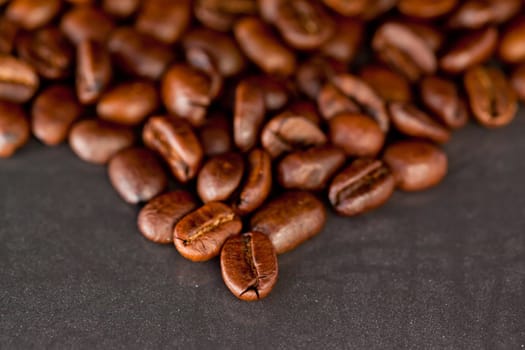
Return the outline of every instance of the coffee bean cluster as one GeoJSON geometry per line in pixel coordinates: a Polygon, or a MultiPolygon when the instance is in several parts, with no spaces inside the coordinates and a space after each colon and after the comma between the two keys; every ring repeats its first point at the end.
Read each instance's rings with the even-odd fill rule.
{"type": "Polygon", "coordinates": [[[449,141],[453,131],[464,126],[472,118],[487,128],[506,126],[515,117],[518,99],[525,99],[525,4],[520,0],[207,0],[0,0],[0,157],[8,157],[27,142],[30,134],[48,146],[68,141],[73,152],[86,162],[106,165],[112,185],[126,202],[141,205],[137,226],[144,237],[156,243],[172,244],[183,257],[193,261],[206,261],[219,256],[224,283],[237,298],[254,301],[268,295],[278,279],[277,254],[288,252],[321,231],[326,220],[325,201],[341,216],[360,215],[384,204],[395,190],[420,191],[438,184],[447,173],[447,156],[439,146],[449,141]]]}

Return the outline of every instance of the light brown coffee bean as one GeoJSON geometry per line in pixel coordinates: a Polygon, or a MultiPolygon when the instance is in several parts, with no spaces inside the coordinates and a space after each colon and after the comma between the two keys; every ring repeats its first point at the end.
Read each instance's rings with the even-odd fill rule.
{"type": "Polygon", "coordinates": [[[76,90],[79,101],[84,104],[92,104],[97,101],[108,86],[112,77],[112,68],[109,54],[104,46],[94,41],[84,41],[77,45],[77,57],[76,80],[76,90]]]}
{"type": "Polygon", "coordinates": [[[525,61],[525,15],[514,20],[503,34],[500,41],[499,46],[499,55],[502,60],[509,63],[519,63],[525,61]]]}
{"type": "Polygon", "coordinates": [[[525,101],[525,63],[520,65],[513,71],[511,78],[511,82],[512,86],[513,87],[516,94],[521,101],[525,101]]]}
{"type": "Polygon", "coordinates": [[[33,30],[39,27],[41,27],[49,23],[58,13],[61,7],[61,0],[11,0],[5,10],[6,17],[19,25],[26,30],[33,30]]]}
{"type": "Polygon", "coordinates": [[[117,1],[113,0],[102,0],[102,7],[105,12],[113,16],[124,18],[129,17],[135,13],[138,9],[141,3],[141,0],[121,0],[117,1]]]}
{"type": "Polygon", "coordinates": [[[456,5],[458,1],[456,0],[435,0],[431,1],[409,0],[400,0],[397,6],[400,12],[406,15],[421,18],[427,19],[434,18],[441,16],[451,11],[456,5]]]}
{"type": "Polygon", "coordinates": [[[38,88],[39,84],[39,78],[34,68],[25,62],[12,56],[6,55],[0,55],[0,99],[3,100],[16,103],[23,103],[28,101],[34,94],[38,88]]]}
{"type": "Polygon", "coordinates": [[[336,116],[329,120],[330,140],[332,144],[342,149],[348,156],[357,157],[373,157],[377,155],[384,145],[385,139],[385,135],[376,122],[368,116],[361,114],[344,113],[336,116]]]}
{"type": "Polygon", "coordinates": [[[20,105],[13,103],[4,101],[0,101],[0,158],[5,158],[10,157],[21,147],[28,141],[30,134],[29,125],[24,112],[20,105]]]}

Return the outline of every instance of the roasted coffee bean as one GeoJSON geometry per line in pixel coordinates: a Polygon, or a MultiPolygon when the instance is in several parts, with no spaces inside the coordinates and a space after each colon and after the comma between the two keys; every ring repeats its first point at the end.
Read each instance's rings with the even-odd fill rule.
{"type": "Polygon", "coordinates": [[[349,98],[332,83],[327,83],[320,89],[317,99],[318,109],[325,120],[329,120],[335,116],[344,113],[360,113],[360,106],[351,98],[349,98]]]}
{"type": "Polygon", "coordinates": [[[246,171],[243,181],[232,201],[232,208],[240,215],[245,215],[257,209],[266,199],[270,192],[272,184],[272,176],[271,159],[268,153],[261,149],[254,149],[248,156],[246,171]]]}
{"type": "Polygon", "coordinates": [[[139,212],[137,223],[140,231],[145,238],[156,243],[166,244],[173,242],[173,230],[177,222],[190,212],[196,209],[197,203],[192,194],[184,190],[176,190],[158,196],[149,201],[139,212]]]}
{"type": "Polygon", "coordinates": [[[410,82],[402,75],[382,65],[377,65],[372,64],[363,66],[359,74],[360,78],[373,88],[381,98],[387,102],[397,101],[402,102],[408,102],[412,100],[412,96],[410,82]]]}
{"type": "Polygon", "coordinates": [[[338,214],[346,216],[352,216],[364,213],[383,205],[391,196],[395,187],[395,180],[390,169],[382,161],[362,158],[354,161],[334,178],[330,186],[328,196],[333,207],[338,214]]]}
{"type": "Polygon", "coordinates": [[[392,22],[388,22],[381,25],[375,33],[373,39],[372,46],[374,50],[382,60],[403,74],[412,81],[418,80],[421,75],[434,73],[437,68],[437,63],[435,55],[433,51],[427,44],[425,40],[407,26],[401,23],[392,22]]]}
{"type": "Polygon", "coordinates": [[[492,23],[500,23],[505,22],[512,17],[519,11],[521,4],[521,0],[491,0],[485,1],[473,0],[463,1],[463,2],[450,16],[447,22],[448,26],[452,28],[467,28],[476,29],[492,23]]]}
{"type": "Polygon", "coordinates": [[[187,33],[183,39],[183,45],[186,51],[195,48],[201,49],[209,54],[217,65],[217,68],[221,75],[228,77],[238,74],[244,69],[246,63],[242,53],[232,38],[226,34],[205,28],[196,28],[187,33]]]}
{"type": "Polygon", "coordinates": [[[302,191],[286,192],[265,205],[255,213],[250,222],[251,230],[263,233],[269,237],[274,247],[277,254],[282,254],[292,250],[302,243],[321,232],[326,221],[326,212],[323,203],[310,193],[302,191]]]}
{"type": "Polygon", "coordinates": [[[290,112],[283,112],[269,121],[263,129],[261,137],[261,142],[263,146],[273,159],[284,153],[306,148],[325,144],[327,140],[326,137],[319,127],[312,122],[307,118],[300,115],[296,115],[290,112]]]}
{"type": "Polygon", "coordinates": [[[40,0],[13,0],[9,2],[5,12],[6,17],[19,25],[26,30],[32,30],[47,24],[57,15],[61,7],[61,0],[48,0],[44,1],[40,0]]]}
{"type": "Polygon", "coordinates": [[[0,158],[6,158],[12,156],[16,150],[23,146],[28,140],[30,135],[29,124],[22,108],[17,104],[0,100],[0,158]]]}
{"type": "Polygon", "coordinates": [[[49,79],[59,79],[67,77],[72,74],[72,65],[74,58],[74,49],[59,29],[54,27],[47,27],[31,33],[27,33],[19,37],[17,44],[17,51],[20,57],[33,66],[38,72],[42,76],[49,79]]]}
{"type": "Polygon", "coordinates": [[[429,139],[439,143],[446,143],[450,138],[450,131],[446,128],[434,120],[427,114],[412,104],[398,102],[389,103],[389,110],[392,122],[397,130],[406,135],[414,137],[419,137],[429,139]]]}
{"type": "Polygon", "coordinates": [[[70,128],[74,121],[80,116],[82,109],[76,97],[72,88],[66,85],[52,85],[41,92],[34,101],[32,108],[32,131],[35,137],[47,145],[56,145],[64,141],[67,137],[70,128]]]}
{"type": "Polygon", "coordinates": [[[113,21],[103,12],[91,6],[75,6],[62,17],[60,24],[61,29],[70,40],[77,45],[84,41],[89,40],[104,43],[115,28],[113,21]]]}
{"type": "Polygon", "coordinates": [[[103,0],[102,3],[103,11],[113,16],[124,18],[128,17],[135,13],[141,4],[141,0],[121,0],[117,1],[111,0],[103,0]]]}
{"type": "Polygon", "coordinates": [[[410,141],[401,141],[387,147],[384,156],[384,160],[391,169],[397,183],[397,187],[405,191],[417,191],[426,189],[437,185],[445,176],[447,172],[447,157],[445,153],[436,146],[431,143],[423,141],[412,140],[410,141]]]}
{"type": "Polygon", "coordinates": [[[370,4],[370,0],[354,0],[350,1],[346,0],[323,0],[324,4],[332,9],[337,12],[345,16],[353,16],[362,14],[370,4]]]}
{"type": "Polygon", "coordinates": [[[0,100],[18,103],[27,102],[34,94],[38,88],[39,84],[39,78],[33,67],[23,61],[12,56],[4,55],[0,55],[0,100]]]}
{"type": "Polygon", "coordinates": [[[211,156],[222,154],[228,152],[232,149],[232,138],[229,120],[222,114],[216,114],[207,118],[205,123],[199,130],[199,139],[202,146],[204,155],[211,156]]]}
{"type": "Polygon", "coordinates": [[[246,152],[253,148],[257,143],[261,127],[264,120],[266,110],[265,105],[264,93],[261,87],[253,81],[247,79],[240,82],[235,89],[235,101],[233,127],[234,140],[236,145],[241,151],[246,152]]]}
{"type": "Polygon", "coordinates": [[[241,48],[248,58],[267,74],[272,74],[288,76],[295,72],[296,64],[296,59],[292,51],[279,42],[269,26],[257,18],[250,17],[242,19],[236,23],[234,30],[235,36],[241,48]]]}
{"type": "Polygon", "coordinates": [[[496,48],[498,35],[497,29],[494,27],[489,27],[485,29],[469,32],[460,37],[444,55],[440,58],[440,66],[445,72],[456,74],[464,71],[469,68],[485,61],[492,55],[496,48]]]}
{"type": "Polygon", "coordinates": [[[456,0],[435,0],[431,1],[411,0],[400,0],[397,6],[400,12],[406,15],[425,19],[434,18],[441,16],[451,11],[456,5],[458,1],[456,0]]]}
{"type": "Polygon", "coordinates": [[[366,115],[350,113],[344,113],[336,116],[329,120],[330,140],[332,144],[342,149],[348,156],[355,157],[373,157],[377,155],[384,145],[385,139],[385,135],[376,122],[366,115]]]}
{"type": "Polygon", "coordinates": [[[215,0],[196,0],[194,6],[194,12],[197,19],[207,27],[220,31],[229,31],[240,16],[256,14],[257,9],[256,0],[231,0],[227,1],[215,0]]]}
{"type": "Polygon", "coordinates": [[[516,68],[512,74],[511,79],[511,83],[513,87],[516,94],[521,101],[525,101],[525,63],[520,65],[516,68]]]}
{"type": "Polygon", "coordinates": [[[519,63],[525,61],[525,16],[517,19],[513,21],[509,27],[504,33],[501,38],[499,46],[499,55],[503,61],[510,63],[519,63]]]}
{"type": "Polygon", "coordinates": [[[180,118],[161,116],[150,117],[143,130],[143,140],[146,146],[152,149],[161,155],[169,166],[174,176],[180,181],[184,183],[195,177],[200,166],[203,155],[201,146],[196,136],[188,123],[180,118]]]}
{"type": "Polygon", "coordinates": [[[310,98],[312,99],[316,99],[325,83],[331,79],[336,74],[341,74],[345,72],[346,68],[344,64],[335,60],[321,56],[313,56],[313,57],[300,64],[295,75],[297,84],[300,91],[310,98]]]}
{"type": "Polygon", "coordinates": [[[310,100],[300,100],[292,102],[289,106],[288,104],[287,110],[293,114],[302,116],[314,123],[314,124],[319,125],[321,124],[321,117],[318,112],[316,104],[310,100]]]}
{"type": "Polygon", "coordinates": [[[14,22],[4,17],[0,17],[0,54],[10,54],[14,46],[15,40],[18,30],[18,25],[14,22]]]}
{"type": "Polygon", "coordinates": [[[306,0],[280,0],[278,7],[273,23],[278,29],[285,40],[289,45],[297,49],[304,50],[309,50],[318,48],[323,44],[331,37],[335,30],[335,23],[322,6],[317,2],[306,0]]]}
{"type": "Polygon", "coordinates": [[[158,92],[152,83],[144,81],[131,81],[116,86],[102,95],[97,105],[97,114],[102,119],[120,124],[133,126],[139,124],[149,115],[158,108],[159,102],[158,92]]]}
{"type": "Polygon", "coordinates": [[[278,164],[278,179],[281,186],[287,189],[292,189],[318,191],[322,190],[326,187],[327,183],[335,173],[345,162],[345,153],[339,148],[331,146],[321,146],[312,148],[308,150],[291,153],[284,157],[278,164]]]}
{"type": "Polygon", "coordinates": [[[434,75],[425,77],[420,83],[421,99],[425,106],[444,123],[447,127],[454,128],[459,128],[464,126],[468,120],[468,112],[465,104],[460,96],[457,88],[454,82],[434,75]]]}
{"type": "Polygon", "coordinates": [[[257,232],[249,232],[241,235],[237,235],[230,238],[226,241],[221,252],[220,260],[222,277],[227,288],[238,298],[245,301],[255,301],[266,297],[270,293],[277,281],[278,275],[278,265],[276,253],[269,238],[264,234],[257,232]]]}
{"type": "Polygon", "coordinates": [[[176,248],[181,255],[186,258],[193,261],[205,261],[219,255],[221,249],[225,241],[230,237],[236,235],[242,231],[242,223],[240,219],[230,207],[220,202],[209,202],[195,211],[191,212],[182,218],[176,225],[174,231],[174,243],[176,248]]]}
{"type": "Polygon", "coordinates": [[[336,24],[337,29],[329,39],[321,46],[320,50],[324,56],[334,59],[340,62],[350,62],[355,58],[361,45],[364,31],[364,26],[362,22],[353,18],[344,17],[337,17],[336,24]]]}
{"type": "Polygon", "coordinates": [[[289,86],[286,81],[280,78],[274,76],[263,75],[253,76],[247,79],[252,83],[260,87],[264,93],[264,97],[265,105],[266,109],[270,111],[279,110],[285,106],[289,100],[291,92],[289,86]]]}
{"type": "Polygon", "coordinates": [[[77,47],[77,58],[76,81],[76,90],[79,101],[84,104],[91,104],[97,101],[108,86],[112,77],[112,70],[110,57],[108,52],[104,46],[94,41],[83,41],[77,47]]]}
{"type": "Polygon", "coordinates": [[[158,81],[162,75],[174,58],[174,55],[170,47],[145,34],[139,32],[132,28],[126,27],[120,27],[113,32],[109,39],[108,47],[117,66],[125,72],[129,74],[158,81]]]}
{"type": "MultiPolygon", "coordinates": [[[[367,5],[362,13],[361,12],[360,18],[367,20],[372,20],[382,15],[391,9],[397,4],[398,0],[367,0],[367,5]]],[[[353,0],[358,2],[362,2],[362,0],[353,0]]]]}
{"type": "Polygon", "coordinates": [[[474,66],[467,71],[464,76],[464,81],[465,89],[469,98],[470,105],[473,115],[480,124],[486,127],[500,127],[509,123],[514,119],[517,109],[517,97],[502,71],[494,67],[474,66]]]}
{"type": "Polygon", "coordinates": [[[188,26],[191,18],[191,0],[180,0],[176,1],[168,0],[148,0],[142,4],[141,9],[137,18],[135,26],[137,30],[144,33],[152,36],[159,40],[168,44],[173,44],[180,38],[188,26]]]}
{"type": "Polygon", "coordinates": [[[79,121],[71,128],[69,136],[69,143],[72,150],[78,157],[87,162],[98,164],[106,164],[112,156],[121,150],[130,147],[135,141],[135,137],[131,129],[125,127],[112,124],[95,119],[79,121]]]}
{"type": "Polygon", "coordinates": [[[108,173],[111,183],[115,189],[125,201],[131,204],[148,201],[161,193],[167,186],[168,180],[164,170],[154,154],[149,150],[141,148],[129,148],[119,152],[110,159],[108,166],[108,173]]]}
{"type": "Polygon", "coordinates": [[[397,22],[401,22],[408,27],[411,31],[415,33],[430,47],[433,52],[437,52],[442,46],[445,40],[444,33],[434,26],[428,22],[424,21],[416,20],[408,18],[402,18],[397,22]]]}
{"type": "Polygon", "coordinates": [[[197,177],[197,191],[201,200],[205,203],[215,201],[226,201],[240,185],[243,176],[244,168],[244,161],[240,154],[232,152],[212,157],[204,164],[197,177]]]}

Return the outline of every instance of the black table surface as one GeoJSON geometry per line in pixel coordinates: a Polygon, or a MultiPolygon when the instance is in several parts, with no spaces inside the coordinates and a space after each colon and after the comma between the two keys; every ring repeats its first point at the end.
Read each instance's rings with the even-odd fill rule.
{"type": "Polygon", "coordinates": [[[192,263],[183,259],[172,246],[159,246],[145,240],[136,229],[137,208],[124,203],[109,184],[105,168],[88,164],[77,159],[65,145],[48,149],[34,141],[9,160],[0,160],[0,349],[55,348],[179,348],[190,349],[213,348],[320,349],[521,349],[525,347],[525,112],[508,127],[491,132],[473,124],[456,133],[446,148],[449,158],[449,175],[439,187],[420,193],[396,193],[384,207],[364,216],[344,219],[331,214],[323,232],[294,251],[279,257],[280,276],[276,287],[267,299],[253,303],[238,301],[223,285],[217,260],[204,263],[192,263]]]}

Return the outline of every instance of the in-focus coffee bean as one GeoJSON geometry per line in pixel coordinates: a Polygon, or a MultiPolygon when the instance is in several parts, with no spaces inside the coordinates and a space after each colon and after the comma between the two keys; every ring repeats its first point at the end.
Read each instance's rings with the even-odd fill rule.
{"type": "Polygon", "coordinates": [[[371,118],[365,115],[356,113],[342,113],[334,117],[329,120],[329,136],[332,144],[342,149],[348,156],[357,157],[373,157],[377,155],[383,147],[385,140],[385,135],[378,124],[371,118]]]}
{"type": "Polygon", "coordinates": [[[226,201],[234,192],[238,187],[242,179],[244,168],[244,162],[243,157],[238,153],[233,152],[215,156],[211,158],[204,164],[197,177],[197,191],[201,200],[205,203],[213,201],[226,201]]]}
{"type": "Polygon", "coordinates": [[[240,82],[235,89],[235,103],[234,110],[233,131],[235,144],[241,151],[245,152],[250,150],[257,144],[260,131],[265,115],[266,110],[265,103],[264,92],[261,87],[251,80],[246,79],[240,82]]]}

